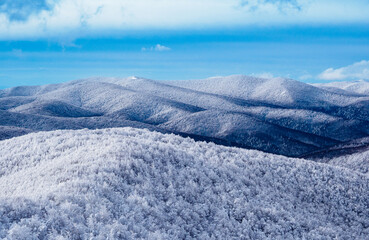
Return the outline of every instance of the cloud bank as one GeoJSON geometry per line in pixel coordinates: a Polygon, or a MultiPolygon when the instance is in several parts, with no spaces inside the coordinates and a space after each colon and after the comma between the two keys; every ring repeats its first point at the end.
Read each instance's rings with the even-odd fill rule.
{"type": "Polygon", "coordinates": [[[150,29],[195,29],[225,27],[234,27],[259,25],[314,24],[361,23],[368,23],[369,4],[364,0],[358,0],[354,2],[326,0],[322,1],[314,0],[231,0],[227,1],[221,0],[181,0],[175,1],[167,0],[54,0],[19,1],[6,0],[0,0],[0,40],[11,40],[41,38],[77,37],[87,35],[124,34],[128,31],[138,31],[150,29]]]}
{"type": "Polygon", "coordinates": [[[348,66],[335,69],[333,68],[329,68],[324,71],[318,76],[320,79],[327,80],[336,80],[357,79],[362,79],[369,80],[369,61],[363,60],[362,61],[354,63],[354,64],[348,66]]]}

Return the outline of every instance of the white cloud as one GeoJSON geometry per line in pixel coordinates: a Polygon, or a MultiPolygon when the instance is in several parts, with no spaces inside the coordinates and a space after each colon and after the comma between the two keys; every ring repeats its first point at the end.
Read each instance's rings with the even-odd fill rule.
{"type": "Polygon", "coordinates": [[[154,51],[167,51],[172,50],[170,48],[159,44],[157,44],[154,49],[156,50],[154,51]]]}
{"type": "Polygon", "coordinates": [[[165,51],[169,51],[172,49],[170,48],[169,47],[158,44],[154,45],[156,46],[146,47],[141,47],[143,48],[140,50],[144,51],[160,51],[158,52],[165,51]]]}
{"type": "Polygon", "coordinates": [[[321,79],[326,80],[335,80],[356,79],[369,79],[369,61],[363,60],[362,61],[354,63],[354,64],[348,66],[335,69],[333,68],[329,68],[324,71],[320,74],[317,76],[321,79]]]}
{"type": "Polygon", "coordinates": [[[21,17],[22,21],[15,20],[11,12],[6,12],[8,8],[4,8],[0,13],[0,39],[15,39],[75,37],[87,35],[116,34],[123,34],[129,31],[149,29],[201,29],[205,27],[214,27],[245,26],[258,24],[267,25],[318,23],[324,24],[331,23],[350,23],[354,22],[365,23],[369,22],[367,15],[369,11],[369,4],[365,3],[366,0],[349,1],[317,0],[251,0],[247,1],[237,0],[175,0],[76,0],[44,0],[48,7],[43,7],[37,10],[33,9],[25,12],[21,17]]]}

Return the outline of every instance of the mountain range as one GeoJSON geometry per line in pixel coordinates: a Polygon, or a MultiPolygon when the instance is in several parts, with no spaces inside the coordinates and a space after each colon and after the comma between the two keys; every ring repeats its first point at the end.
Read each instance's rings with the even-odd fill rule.
{"type": "MultiPolygon", "coordinates": [[[[127,127],[144,128],[164,133],[174,133],[178,135],[220,144],[258,150],[287,156],[313,158],[316,153],[320,154],[333,148],[347,145],[369,136],[369,91],[369,83],[362,81],[347,83],[308,84],[286,78],[272,78],[268,79],[239,75],[224,77],[216,77],[200,80],[168,81],[152,80],[138,77],[120,78],[90,78],[63,83],[39,86],[23,86],[0,90],[0,140],[22,135],[32,132],[62,129],[95,129],[117,127],[127,127]]],[[[344,151],[338,155],[345,155],[344,151]]]]}
{"type": "Polygon", "coordinates": [[[369,132],[368,119],[369,83],[362,81],[347,83],[307,84],[289,79],[277,78],[266,79],[237,75],[199,80],[177,81],[157,81],[137,77],[121,78],[92,78],[41,86],[24,86],[0,90],[0,239],[8,239],[369,239],[369,233],[369,132]]]}

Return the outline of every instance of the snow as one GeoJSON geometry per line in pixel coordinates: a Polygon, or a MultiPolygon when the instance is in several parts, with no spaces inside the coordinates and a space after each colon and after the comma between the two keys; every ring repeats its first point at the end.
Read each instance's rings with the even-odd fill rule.
{"type": "Polygon", "coordinates": [[[369,199],[367,195],[369,188],[368,176],[351,169],[264,153],[259,151],[225,147],[206,142],[196,142],[191,139],[134,128],[113,128],[100,130],[68,130],[33,133],[0,142],[0,238],[17,239],[207,239],[369,239],[369,199]]]}

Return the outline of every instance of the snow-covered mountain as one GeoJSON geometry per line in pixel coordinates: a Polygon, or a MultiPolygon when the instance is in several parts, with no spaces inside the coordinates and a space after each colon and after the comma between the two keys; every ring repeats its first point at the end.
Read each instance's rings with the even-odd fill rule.
{"type": "Polygon", "coordinates": [[[276,78],[266,79],[236,75],[234,76],[185,81],[158,81],[136,77],[122,78],[92,78],[51,85],[26,87],[17,87],[0,91],[0,140],[30,132],[43,130],[123,127],[127,126],[150,129],[162,132],[171,132],[184,136],[190,136],[196,139],[212,141],[227,145],[258,149],[263,151],[291,156],[300,156],[335,146],[352,140],[369,136],[369,96],[343,90],[335,91],[319,86],[314,86],[289,79],[276,78]]]}
{"type": "Polygon", "coordinates": [[[343,90],[349,92],[366,95],[369,95],[369,82],[364,80],[356,80],[358,81],[354,81],[346,82],[348,81],[334,82],[324,83],[312,84],[315,86],[333,91],[337,91],[343,90]]]}
{"type": "Polygon", "coordinates": [[[268,154],[259,151],[225,147],[206,142],[196,142],[191,139],[139,129],[127,128],[99,130],[70,130],[33,133],[0,142],[0,238],[13,239],[369,239],[369,199],[367,195],[369,187],[369,178],[350,164],[339,167],[332,165],[268,154]]]}

